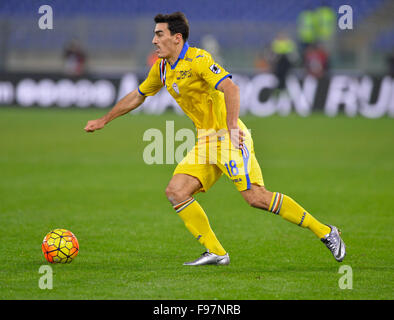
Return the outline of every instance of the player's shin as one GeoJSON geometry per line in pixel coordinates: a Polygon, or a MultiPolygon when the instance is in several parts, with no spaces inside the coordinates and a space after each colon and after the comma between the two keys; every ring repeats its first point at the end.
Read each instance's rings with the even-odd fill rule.
{"type": "Polygon", "coordinates": [[[283,194],[276,192],[274,192],[269,208],[269,211],[279,215],[286,220],[299,226],[310,229],[319,239],[323,238],[331,232],[330,228],[326,225],[321,223],[317,220],[309,213],[303,208],[295,201],[291,198],[283,194]]]}
{"type": "Polygon", "coordinates": [[[210,226],[208,219],[204,211],[197,201],[192,197],[174,206],[174,208],[183,221],[186,227],[201,244],[212,253],[219,255],[225,255],[226,252],[216,237],[210,226]]]}

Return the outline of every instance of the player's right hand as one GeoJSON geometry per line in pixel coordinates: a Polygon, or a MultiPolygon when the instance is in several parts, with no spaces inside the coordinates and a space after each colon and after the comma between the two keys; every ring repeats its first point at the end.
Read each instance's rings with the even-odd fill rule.
{"type": "Polygon", "coordinates": [[[93,131],[101,129],[105,126],[105,122],[101,119],[95,119],[97,120],[92,120],[88,121],[84,129],[87,132],[95,132],[93,131]]]}
{"type": "Polygon", "coordinates": [[[236,127],[232,127],[230,130],[229,128],[230,138],[233,145],[236,149],[240,149],[244,143],[245,139],[245,134],[237,125],[236,127]]]}

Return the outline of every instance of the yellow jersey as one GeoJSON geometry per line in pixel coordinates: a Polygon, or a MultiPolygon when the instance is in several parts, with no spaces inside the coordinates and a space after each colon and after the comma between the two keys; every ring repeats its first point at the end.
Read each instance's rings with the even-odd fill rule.
{"type": "Polygon", "coordinates": [[[218,85],[225,79],[233,76],[222,67],[216,63],[208,52],[202,49],[194,47],[190,47],[186,41],[176,62],[172,65],[165,59],[158,59],[151,69],[146,79],[142,82],[138,88],[138,92],[144,96],[150,96],[154,95],[164,86],[179,105],[187,116],[191,119],[198,130],[202,129],[219,131],[221,129],[227,129],[226,115],[227,115],[226,107],[223,93],[217,89],[218,85]]]}

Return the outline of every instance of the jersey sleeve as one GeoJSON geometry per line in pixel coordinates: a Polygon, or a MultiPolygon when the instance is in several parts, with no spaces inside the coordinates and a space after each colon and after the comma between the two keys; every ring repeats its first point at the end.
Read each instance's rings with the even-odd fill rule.
{"type": "Polygon", "coordinates": [[[217,63],[216,63],[210,54],[205,52],[195,57],[197,73],[207,82],[213,87],[217,89],[218,85],[225,79],[233,76],[222,67],[217,63]]]}
{"type": "Polygon", "coordinates": [[[152,66],[146,79],[139,85],[138,90],[139,93],[144,96],[152,96],[156,94],[163,86],[160,75],[160,65],[161,59],[158,59],[153,66],[152,66]]]}

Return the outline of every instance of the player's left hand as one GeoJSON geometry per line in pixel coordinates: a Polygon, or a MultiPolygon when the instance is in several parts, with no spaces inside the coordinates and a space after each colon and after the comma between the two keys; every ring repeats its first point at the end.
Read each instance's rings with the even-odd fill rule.
{"type": "Polygon", "coordinates": [[[229,128],[229,132],[231,141],[234,147],[238,149],[240,149],[242,146],[244,142],[245,138],[245,133],[237,126],[238,127],[229,128]]]}

